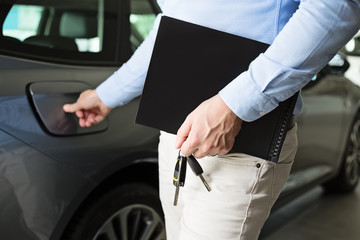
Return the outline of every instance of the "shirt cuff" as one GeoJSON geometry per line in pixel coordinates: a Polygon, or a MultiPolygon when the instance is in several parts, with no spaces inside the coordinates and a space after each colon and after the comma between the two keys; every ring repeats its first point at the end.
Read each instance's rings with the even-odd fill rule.
{"type": "Polygon", "coordinates": [[[245,121],[250,122],[255,120],[268,113],[277,107],[278,103],[274,100],[263,93],[256,84],[252,82],[251,78],[247,76],[248,72],[246,71],[241,74],[221,90],[219,94],[222,99],[233,112],[240,118],[245,121]]]}

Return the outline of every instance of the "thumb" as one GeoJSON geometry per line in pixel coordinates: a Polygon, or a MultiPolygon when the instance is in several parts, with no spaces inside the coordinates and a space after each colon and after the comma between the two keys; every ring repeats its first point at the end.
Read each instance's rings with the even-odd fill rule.
{"type": "Polygon", "coordinates": [[[175,148],[177,149],[181,148],[181,147],[186,140],[191,130],[191,121],[187,120],[189,119],[187,117],[186,119],[179,129],[177,133],[176,143],[175,148]]]}
{"type": "Polygon", "coordinates": [[[63,110],[66,112],[73,113],[81,109],[81,108],[77,102],[72,104],[67,104],[63,105],[63,110]]]}

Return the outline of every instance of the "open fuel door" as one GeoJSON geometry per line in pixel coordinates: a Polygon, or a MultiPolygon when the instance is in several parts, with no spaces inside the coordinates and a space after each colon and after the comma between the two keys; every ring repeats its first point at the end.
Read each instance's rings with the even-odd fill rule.
{"type": "Polygon", "coordinates": [[[83,128],[79,126],[78,119],[75,114],[65,113],[62,108],[65,103],[72,103],[76,101],[80,93],[85,90],[91,88],[91,86],[83,82],[65,82],[57,81],[55,82],[35,82],[28,85],[27,91],[30,101],[41,124],[47,132],[54,135],[63,136],[85,134],[95,133],[106,130],[108,125],[107,119],[98,124],[88,128],[83,128]]]}

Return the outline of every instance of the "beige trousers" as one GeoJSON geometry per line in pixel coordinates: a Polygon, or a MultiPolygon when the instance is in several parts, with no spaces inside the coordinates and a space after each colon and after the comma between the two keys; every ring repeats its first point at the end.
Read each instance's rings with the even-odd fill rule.
{"type": "Polygon", "coordinates": [[[278,164],[244,154],[231,154],[221,157],[207,157],[198,160],[204,170],[203,175],[213,190],[208,192],[199,178],[194,175],[189,166],[187,168],[185,186],[180,188],[178,206],[173,206],[175,188],[172,183],[174,169],[178,152],[175,148],[175,135],[162,132],[160,137],[159,156],[160,197],[165,215],[165,220],[167,236],[167,240],[254,240],[258,238],[261,229],[270,212],[271,208],[278,197],[288,177],[297,148],[297,138],[296,133],[297,128],[296,124],[287,134],[278,164]]]}

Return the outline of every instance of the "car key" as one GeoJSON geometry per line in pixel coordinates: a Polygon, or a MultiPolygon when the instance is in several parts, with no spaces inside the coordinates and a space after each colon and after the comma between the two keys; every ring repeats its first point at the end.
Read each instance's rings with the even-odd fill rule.
{"type": "Polygon", "coordinates": [[[180,155],[180,151],[178,155],[175,167],[173,179],[173,185],[176,187],[174,199],[174,206],[176,206],[177,205],[180,187],[184,187],[186,174],[187,160],[187,158],[183,156],[180,155]]]}
{"type": "Polygon", "coordinates": [[[209,192],[211,191],[211,189],[209,185],[205,179],[202,174],[204,172],[201,166],[194,156],[192,155],[191,155],[187,158],[188,160],[188,162],[192,170],[196,176],[199,176],[204,185],[209,192]]]}

